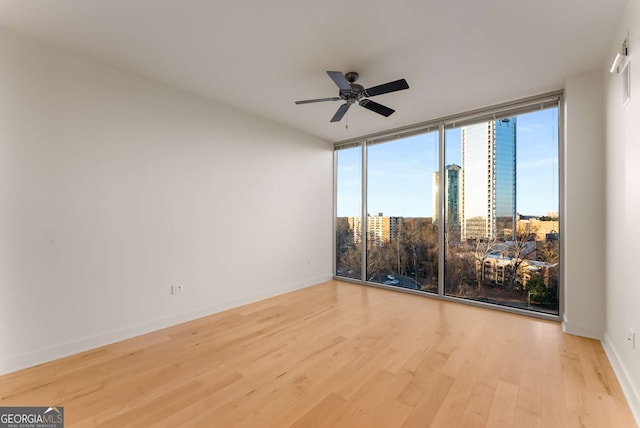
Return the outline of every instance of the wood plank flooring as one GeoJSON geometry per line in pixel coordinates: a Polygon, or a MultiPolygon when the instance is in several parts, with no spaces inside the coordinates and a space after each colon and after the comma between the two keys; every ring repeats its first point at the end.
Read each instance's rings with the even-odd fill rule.
{"type": "Polygon", "coordinates": [[[115,426],[119,427],[182,426],[211,427],[466,427],[636,427],[634,420],[599,341],[563,334],[558,323],[336,281],[324,283],[0,377],[0,406],[65,406],[66,427],[115,426]]]}

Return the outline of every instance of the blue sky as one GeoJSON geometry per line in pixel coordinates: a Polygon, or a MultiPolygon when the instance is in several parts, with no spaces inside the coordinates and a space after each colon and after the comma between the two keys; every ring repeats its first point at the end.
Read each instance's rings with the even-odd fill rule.
{"type": "MultiPolygon", "coordinates": [[[[438,170],[438,133],[429,133],[368,147],[368,210],[371,214],[382,212],[386,215],[409,217],[431,217],[433,212],[432,189],[433,172],[438,170]]],[[[558,211],[558,175],[557,108],[552,108],[518,116],[517,131],[517,212],[526,215],[541,215],[558,211]]],[[[356,216],[360,215],[361,163],[359,148],[339,151],[338,166],[338,216],[356,216]]],[[[461,164],[460,145],[460,129],[446,130],[446,164],[461,164]]]]}

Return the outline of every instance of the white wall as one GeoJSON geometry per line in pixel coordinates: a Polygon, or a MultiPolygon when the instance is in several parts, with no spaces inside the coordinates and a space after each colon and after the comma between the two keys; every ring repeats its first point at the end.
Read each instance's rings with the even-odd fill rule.
{"type": "Polygon", "coordinates": [[[0,374],[254,300],[326,280],[332,276],[332,144],[219,105],[119,69],[0,30],[0,374]],[[170,284],[184,284],[184,295],[170,296],[170,284]]]}
{"type": "Polygon", "coordinates": [[[629,31],[630,36],[631,82],[631,98],[627,106],[622,106],[622,76],[606,72],[604,77],[606,94],[607,191],[607,221],[606,225],[607,239],[607,313],[604,345],[624,388],[629,402],[640,426],[640,279],[638,267],[640,251],[640,43],[640,0],[630,0],[619,29],[613,40],[608,60],[612,59],[629,31]],[[627,333],[630,328],[636,331],[636,346],[635,351],[627,340],[627,333]]]}
{"type": "Polygon", "coordinates": [[[603,337],[606,316],[605,293],[605,207],[603,202],[605,198],[605,155],[604,96],[601,70],[594,70],[567,78],[565,84],[565,140],[564,163],[565,167],[564,200],[564,268],[563,277],[565,306],[563,328],[565,332],[598,339],[603,337]]]}

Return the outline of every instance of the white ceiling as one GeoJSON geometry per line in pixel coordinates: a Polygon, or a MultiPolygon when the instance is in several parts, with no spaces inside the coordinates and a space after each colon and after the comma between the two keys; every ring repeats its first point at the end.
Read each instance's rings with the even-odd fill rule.
{"type": "Polygon", "coordinates": [[[561,88],[567,76],[602,66],[627,0],[407,0],[387,1],[377,0],[325,1],[283,0],[0,0],[0,27],[75,50],[283,124],[334,142],[561,88]],[[337,96],[337,88],[324,71],[329,70],[360,72],[359,84],[368,87],[405,77],[411,89],[375,97],[375,101],[397,110],[389,119],[357,106],[349,110],[347,131],[344,122],[328,123],[341,102],[295,105],[294,100],[337,96]]]}

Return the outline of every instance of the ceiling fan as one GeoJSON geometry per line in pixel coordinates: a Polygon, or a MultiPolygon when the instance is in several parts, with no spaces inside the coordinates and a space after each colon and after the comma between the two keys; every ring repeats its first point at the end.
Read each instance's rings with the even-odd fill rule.
{"type": "Polygon", "coordinates": [[[355,83],[359,77],[358,72],[349,72],[345,74],[338,71],[328,71],[326,72],[339,88],[339,93],[337,97],[315,99],[295,101],[295,104],[303,104],[330,101],[338,101],[342,100],[346,102],[340,106],[330,122],[337,122],[342,119],[351,105],[356,103],[365,108],[386,117],[390,116],[395,110],[370,100],[366,98],[401,90],[408,89],[409,87],[405,79],[402,79],[365,89],[363,86],[355,83]]]}

